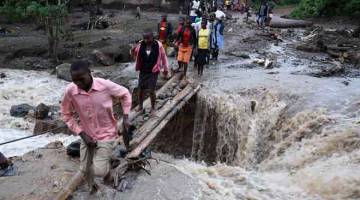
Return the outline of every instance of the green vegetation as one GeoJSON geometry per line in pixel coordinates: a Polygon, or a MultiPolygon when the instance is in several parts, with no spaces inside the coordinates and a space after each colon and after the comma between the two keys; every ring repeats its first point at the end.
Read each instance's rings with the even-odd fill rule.
{"type": "Polygon", "coordinates": [[[69,32],[65,30],[68,14],[66,4],[68,0],[0,0],[0,14],[5,16],[9,21],[14,22],[30,20],[35,20],[36,23],[45,27],[45,30],[48,37],[49,47],[49,55],[57,60],[57,53],[58,45],[60,41],[61,37],[69,32]]]}
{"type": "Polygon", "coordinates": [[[297,7],[291,15],[294,17],[299,18],[317,17],[328,16],[360,16],[360,0],[301,0],[300,4],[297,7]]]}
{"type": "Polygon", "coordinates": [[[278,6],[279,6],[294,5],[300,3],[301,0],[280,0],[276,2],[277,1],[275,1],[278,6]]]}
{"type": "MultiPolygon", "coordinates": [[[[360,0],[273,0],[269,0],[271,6],[280,7],[290,5],[297,5],[297,6],[291,15],[292,17],[299,18],[321,17],[326,16],[360,16],[360,0]]],[[[254,4],[254,8],[258,8],[262,0],[255,0],[254,4]]]]}

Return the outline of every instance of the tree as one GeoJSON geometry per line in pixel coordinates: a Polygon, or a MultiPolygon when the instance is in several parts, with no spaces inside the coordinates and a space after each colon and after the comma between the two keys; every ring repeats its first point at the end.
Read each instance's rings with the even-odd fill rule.
{"type": "Polygon", "coordinates": [[[68,14],[67,5],[70,0],[0,0],[0,14],[4,15],[9,21],[27,21],[31,19],[35,18],[35,22],[45,27],[46,34],[48,38],[49,50],[49,56],[53,58],[58,61],[57,53],[59,44],[62,37],[69,33],[68,29],[66,28],[68,23],[68,14]]]}
{"type": "Polygon", "coordinates": [[[67,6],[66,6],[69,0],[57,0],[53,1],[45,0],[45,2],[36,2],[34,1],[27,7],[27,11],[29,15],[33,16],[37,19],[38,23],[45,25],[45,30],[48,38],[49,50],[49,55],[57,61],[58,61],[58,48],[61,38],[69,31],[65,29],[68,15],[67,6]]]}

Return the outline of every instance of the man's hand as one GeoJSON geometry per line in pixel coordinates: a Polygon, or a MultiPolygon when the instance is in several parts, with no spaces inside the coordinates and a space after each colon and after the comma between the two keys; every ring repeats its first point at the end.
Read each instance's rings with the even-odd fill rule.
{"type": "Polygon", "coordinates": [[[91,138],[84,132],[82,132],[79,134],[82,139],[84,142],[86,146],[91,147],[95,147],[97,145],[96,141],[95,141],[91,138]]]}
{"type": "Polygon", "coordinates": [[[123,130],[127,132],[129,129],[131,125],[130,121],[129,120],[128,115],[124,115],[123,118],[123,126],[125,130],[123,130]]]}

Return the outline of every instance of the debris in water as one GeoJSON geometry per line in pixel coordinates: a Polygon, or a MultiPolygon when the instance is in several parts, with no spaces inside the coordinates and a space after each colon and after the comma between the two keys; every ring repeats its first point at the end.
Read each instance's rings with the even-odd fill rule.
{"type": "Polygon", "coordinates": [[[216,188],[215,184],[208,182],[206,183],[209,188],[209,189],[216,190],[216,188]]]}

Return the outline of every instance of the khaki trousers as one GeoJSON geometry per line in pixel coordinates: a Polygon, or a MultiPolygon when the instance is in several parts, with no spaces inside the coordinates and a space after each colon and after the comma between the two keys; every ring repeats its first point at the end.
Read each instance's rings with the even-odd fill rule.
{"type": "MultiPolygon", "coordinates": [[[[103,142],[99,141],[98,143],[97,141],[97,146],[94,153],[92,165],[94,174],[96,176],[105,177],[110,172],[111,166],[111,158],[114,148],[115,141],[109,141],[103,142]]],[[[88,152],[87,146],[85,145],[83,141],[81,141],[80,152],[80,168],[81,172],[85,174],[87,159],[89,153],[88,152]]]]}

